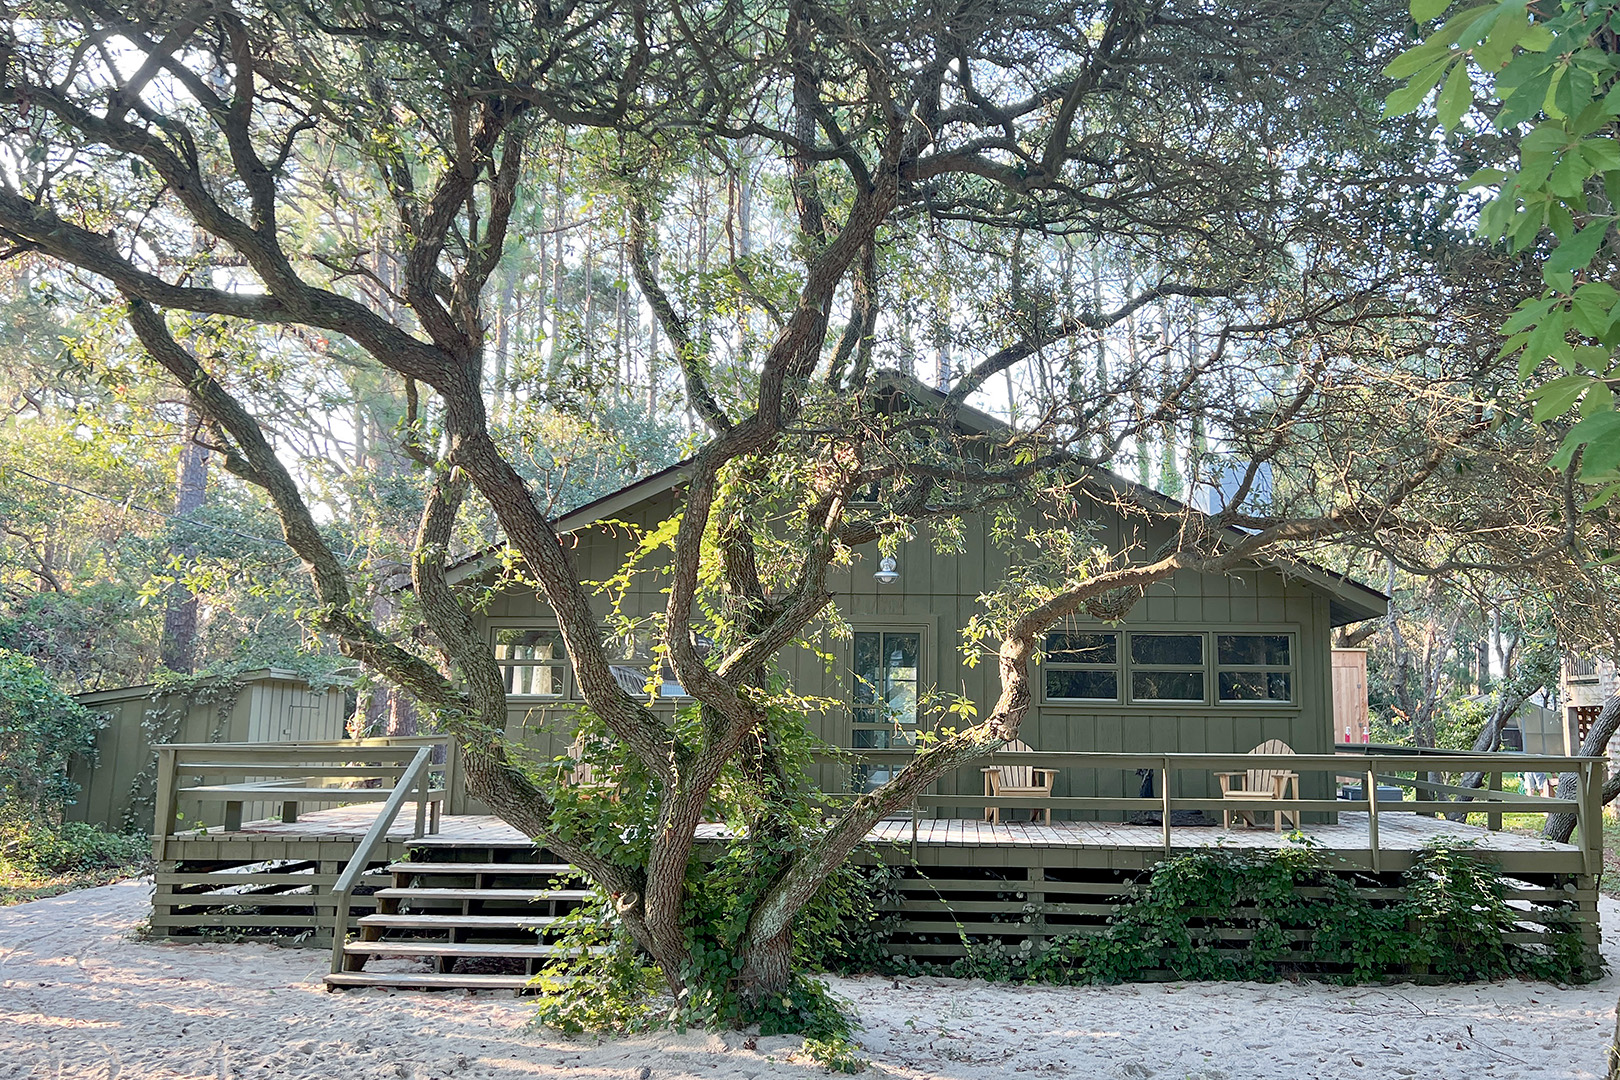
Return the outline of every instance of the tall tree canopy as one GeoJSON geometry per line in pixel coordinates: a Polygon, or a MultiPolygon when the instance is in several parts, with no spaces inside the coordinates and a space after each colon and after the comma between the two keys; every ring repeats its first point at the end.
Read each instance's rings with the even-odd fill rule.
{"type": "Polygon", "coordinates": [[[872,825],[940,776],[1015,737],[1030,700],[1028,668],[1047,627],[1185,569],[1214,571],[1346,545],[1426,567],[1545,564],[1590,542],[1566,508],[1580,500],[1574,475],[1504,510],[1494,469],[1535,449],[1544,434],[1496,407],[1506,373],[1478,317],[1533,290],[1517,265],[1462,238],[1451,148],[1377,123],[1378,72],[1410,25],[1402,3],[929,2],[365,3],[286,6],[33,3],[9,15],[0,48],[0,105],[9,129],[0,221],[11,254],[53,266],[62,290],[118,313],[153,382],[184,389],[224,467],[265,492],[317,595],[309,617],[347,653],[408,690],[464,745],[473,789],[503,816],[585,869],[617,898],[624,926],[678,988],[693,969],[687,878],[694,832],[727,767],[754,754],[751,844],[792,829],[796,842],[772,845],[737,923],[744,1005],[788,989],[794,917],[872,825]],[[773,681],[773,657],[829,616],[828,567],[925,530],[947,546],[984,510],[1015,567],[967,632],[997,662],[1001,691],[882,786],[823,819],[779,813],[793,786],[772,752],[803,724],[773,681]],[[444,566],[491,519],[557,617],[584,703],[649,789],[651,847],[630,852],[558,831],[553,795],[508,752],[502,677],[444,566]],[[614,679],[589,591],[553,523],[570,498],[561,477],[597,440],[619,447],[632,472],[691,440],[682,509],[667,538],[668,603],[655,628],[680,684],[701,704],[694,723],[670,721],[614,679]],[[355,371],[392,394],[403,500],[420,512],[408,564],[431,655],[377,621],[323,504],[323,472],[286,423],[290,410],[331,415],[353,400],[355,371]],[[1169,547],[1101,550],[1074,521],[1075,502],[1119,492],[1104,469],[1202,498],[1214,513],[1120,495],[1122,509],[1176,526],[1169,547]],[[559,414],[585,422],[571,453],[550,425],[559,414]],[[973,404],[997,407],[1005,428],[960,423],[973,404]],[[661,445],[625,449],[633,426],[661,445]],[[1045,515],[1012,528],[1012,507],[1045,515]]]}

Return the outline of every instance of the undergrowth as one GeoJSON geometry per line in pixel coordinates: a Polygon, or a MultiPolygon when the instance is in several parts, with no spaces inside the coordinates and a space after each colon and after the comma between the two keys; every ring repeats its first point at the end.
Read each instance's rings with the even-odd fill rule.
{"type": "Polygon", "coordinates": [[[1598,977],[1571,912],[1542,911],[1543,944],[1509,944],[1504,938],[1526,915],[1507,904],[1501,872],[1460,845],[1441,845],[1421,852],[1403,877],[1398,899],[1372,899],[1346,876],[1331,872],[1323,855],[1306,844],[1269,851],[1213,850],[1184,854],[1157,864],[1096,932],[1054,936],[1042,949],[963,939],[968,955],[944,965],[890,964],[887,970],[931,970],[994,981],[1099,984],[1139,981],[1165,972],[1177,979],[1271,981],[1294,975],[1350,984],[1409,978],[1448,982],[1487,981],[1509,976],[1556,982],[1583,982],[1598,977]]]}
{"type": "Polygon", "coordinates": [[[34,819],[0,815],[0,906],[44,898],[77,889],[105,884],[143,872],[150,867],[150,843],[147,837],[109,832],[97,826],[78,822],[51,824],[34,819]]]}

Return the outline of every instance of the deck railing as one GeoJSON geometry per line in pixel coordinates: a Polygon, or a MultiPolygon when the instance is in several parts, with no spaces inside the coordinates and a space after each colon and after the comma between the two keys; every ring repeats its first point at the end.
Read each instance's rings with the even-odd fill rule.
{"type": "MultiPolygon", "coordinates": [[[[1503,813],[1574,814],[1584,873],[1597,874],[1601,866],[1603,758],[1431,752],[1418,757],[1401,753],[1287,754],[1152,754],[1034,751],[993,753],[968,767],[991,765],[1031,766],[1059,770],[1058,789],[1065,787],[1063,775],[1085,770],[1122,775],[1125,791],[1135,786],[1136,770],[1152,770],[1155,794],[1151,798],[1123,796],[988,797],[979,793],[929,793],[918,796],[910,809],[914,839],[919,810],[929,808],[1047,809],[1101,814],[1154,812],[1161,815],[1161,839],[1166,854],[1172,850],[1174,811],[1273,813],[1280,809],[1297,823],[1301,814],[1366,813],[1372,870],[1378,871],[1380,815],[1411,813],[1433,816],[1456,813],[1486,813],[1488,829],[1500,830],[1503,813]],[[1339,792],[1344,784],[1359,787],[1359,797],[1258,799],[1182,795],[1183,790],[1213,787],[1215,772],[1286,771],[1300,774],[1300,789],[1339,792]],[[1578,790],[1574,799],[1536,797],[1502,790],[1502,776],[1527,771],[1575,775],[1578,790]],[[1429,778],[1429,774],[1468,773],[1485,773],[1485,787],[1465,788],[1429,778]],[[1401,788],[1401,801],[1376,798],[1379,786],[1401,788]],[[1468,802],[1435,796],[1467,796],[1468,802]]],[[[911,750],[844,749],[815,755],[818,763],[847,765],[852,774],[866,767],[898,768],[915,756],[911,750]]],[[[832,797],[853,798],[854,792],[824,792],[832,797]]]]}
{"type": "Polygon", "coordinates": [[[287,743],[212,743],[157,745],[158,763],[153,836],[155,858],[165,860],[167,841],[180,832],[179,809],[182,801],[223,804],[221,826],[224,832],[241,831],[246,808],[256,805],[279,808],[282,822],[296,822],[301,806],[391,802],[402,787],[416,795],[415,836],[437,830],[441,806],[455,778],[448,774],[454,760],[445,737],[415,737],[287,743]],[[425,752],[426,764],[416,764],[425,752]]]}

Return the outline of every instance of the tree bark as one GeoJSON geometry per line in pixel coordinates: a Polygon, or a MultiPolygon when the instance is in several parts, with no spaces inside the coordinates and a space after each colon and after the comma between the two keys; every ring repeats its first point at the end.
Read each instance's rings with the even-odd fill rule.
{"type": "MultiPolygon", "coordinates": [[[[1610,740],[1620,728],[1620,693],[1615,693],[1606,699],[1599,715],[1591,727],[1578,752],[1578,756],[1603,756],[1610,740]]],[[[1543,833],[1545,839],[1568,844],[1576,825],[1576,815],[1572,813],[1549,814],[1543,833]]],[[[1557,798],[1572,800],[1578,796],[1578,780],[1575,772],[1561,774],[1557,788],[1557,798]]],[[[1604,783],[1603,800],[1605,805],[1620,794],[1620,778],[1611,778],[1604,783]]]]}
{"type": "MultiPolygon", "coordinates": [[[[164,667],[176,672],[192,673],[196,666],[199,600],[184,584],[177,582],[169,587],[160,642],[160,659],[164,667]]],[[[185,434],[180,450],[177,472],[177,490],[174,512],[175,526],[183,529],[185,519],[202,507],[206,499],[208,451],[197,439],[201,419],[195,409],[188,409],[185,434]]],[[[171,555],[182,562],[196,556],[196,546],[183,540],[171,546],[171,555]]]]}

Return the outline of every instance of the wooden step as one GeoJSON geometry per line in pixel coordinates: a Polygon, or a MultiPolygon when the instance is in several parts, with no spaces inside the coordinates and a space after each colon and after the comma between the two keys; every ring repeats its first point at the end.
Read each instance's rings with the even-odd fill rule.
{"type": "Polygon", "coordinates": [[[492,874],[557,875],[578,873],[569,864],[557,863],[466,863],[416,862],[406,861],[391,864],[385,868],[390,873],[447,874],[492,874]]]}
{"type": "MultiPolygon", "coordinates": [[[[464,957],[549,958],[578,955],[579,950],[551,945],[501,943],[483,944],[396,940],[398,941],[348,942],[344,948],[345,954],[384,957],[464,957]]],[[[602,955],[608,951],[607,947],[597,946],[584,950],[591,955],[602,955]]]]}
{"type": "Polygon", "coordinates": [[[521,990],[528,987],[531,978],[526,975],[474,974],[341,972],[325,975],[324,980],[326,986],[336,988],[359,987],[389,987],[407,989],[500,989],[521,990]]]}
{"type": "Polygon", "coordinates": [[[361,916],[357,925],[368,927],[423,930],[450,929],[529,930],[559,921],[559,917],[532,915],[500,916],[447,914],[441,915],[419,914],[378,914],[361,916]]]}
{"type": "Polygon", "coordinates": [[[379,899],[450,900],[492,900],[526,902],[557,900],[583,900],[592,896],[589,890],[569,889],[450,888],[425,887],[399,887],[379,889],[371,895],[379,899]]]}

